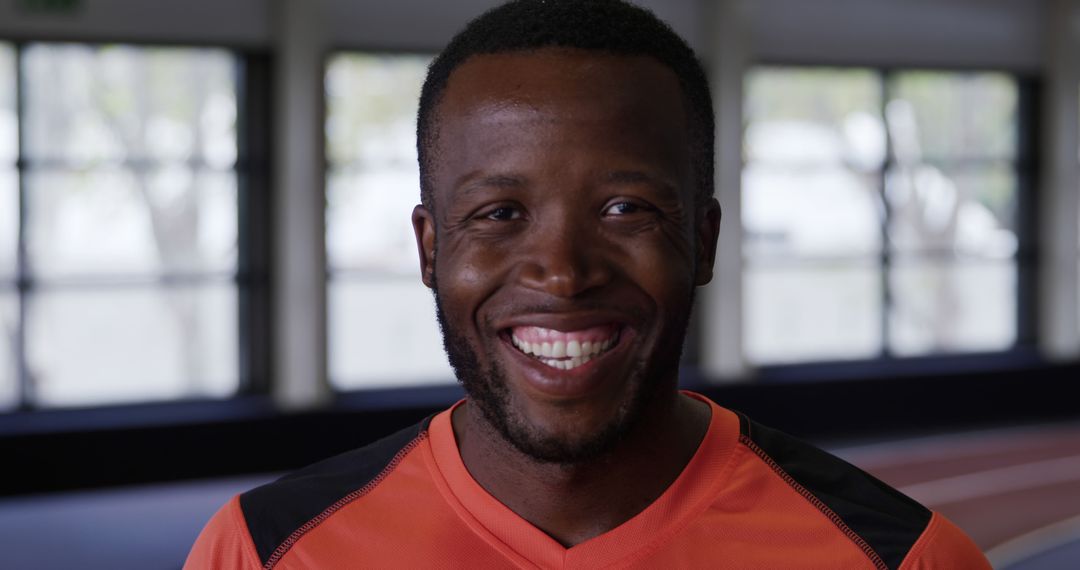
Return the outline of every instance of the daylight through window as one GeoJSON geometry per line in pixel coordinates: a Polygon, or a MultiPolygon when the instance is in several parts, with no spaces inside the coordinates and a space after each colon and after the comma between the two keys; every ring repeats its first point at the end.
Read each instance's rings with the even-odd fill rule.
{"type": "Polygon", "coordinates": [[[0,321],[6,334],[0,352],[0,393],[33,407],[82,405],[234,394],[238,387],[237,270],[237,60],[225,50],[34,43],[0,52],[0,219],[0,321]],[[13,107],[14,85],[19,86],[21,116],[13,107]],[[17,172],[11,168],[15,152],[22,158],[17,172]]]}
{"type": "Polygon", "coordinates": [[[327,223],[329,376],[334,386],[341,389],[407,386],[449,382],[454,380],[442,348],[431,292],[421,282],[414,237],[410,221],[412,209],[419,201],[419,176],[415,145],[415,124],[418,98],[430,57],[417,55],[389,55],[346,53],[332,57],[326,72],[327,223]]]}
{"type": "Polygon", "coordinates": [[[1005,350],[1017,341],[1018,299],[1019,90],[1016,79],[1003,73],[764,67],[753,70],[747,79],[743,185],[745,335],[747,355],[755,364],[768,364],[1005,350]]]}

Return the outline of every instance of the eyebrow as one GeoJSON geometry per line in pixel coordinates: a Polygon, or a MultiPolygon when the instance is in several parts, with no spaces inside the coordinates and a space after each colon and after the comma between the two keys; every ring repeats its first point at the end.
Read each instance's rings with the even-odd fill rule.
{"type": "Polygon", "coordinates": [[[678,197],[679,195],[676,185],[667,179],[660,178],[643,171],[633,170],[620,170],[609,172],[605,178],[605,183],[616,185],[626,185],[643,184],[652,186],[670,195],[670,197],[678,197]]]}
{"type": "MultiPolygon", "coordinates": [[[[464,196],[486,189],[518,189],[527,185],[526,178],[510,174],[496,174],[480,176],[476,173],[470,173],[461,177],[454,187],[455,195],[464,196]]],[[[606,174],[603,179],[605,184],[616,185],[646,185],[656,188],[672,198],[677,198],[679,193],[676,185],[664,178],[658,177],[643,171],[635,170],[616,170],[606,174]]]]}
{"type": "Polygon", "coordinates": [[[470,173],[462,177],[454,187],[455,194],[462,195],[467,195],[480,190],[488,188],[496,188],[503,189],[520,188],[525,186],[526,182],[524,178],[518,176],[503,174],[498,174],[475,177],[475,173],[470,173]]]}

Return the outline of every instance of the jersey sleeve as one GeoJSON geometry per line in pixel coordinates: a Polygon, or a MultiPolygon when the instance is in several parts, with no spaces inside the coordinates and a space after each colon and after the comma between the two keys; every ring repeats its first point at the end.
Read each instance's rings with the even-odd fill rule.
{"type": "Polygon", "coordinates": [[[900,567],[900,570],[992,570],[991,565],[981,551],[965,533],[943,516],[935,512],[923,534],[916,543],[900,567]]]}
{"type": "Polygon", "coordinates": [[[184,565],[184,570],[256,570],[262,567],[251,538],[237,496],[224,505],[210,520],[199,535],[184,565]]]}

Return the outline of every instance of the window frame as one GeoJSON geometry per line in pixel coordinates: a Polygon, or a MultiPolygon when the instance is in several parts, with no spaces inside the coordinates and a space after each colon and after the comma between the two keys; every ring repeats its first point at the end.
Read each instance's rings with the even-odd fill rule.
{"type": "Polygon", "coordinates": [[[0,436],[28,429],[33,433],[104,428],[140,423],[203,421],[207,416],[198,409],[210,403],[211,417],[246,416],[259,401],[268,400],[272,377],[273,304],[271,284],[273,243],[273,201],[271,172],[273,143],[272,104],[272,58],[268,50],[239,45],[111,38],[107,41],[48,36],[40,38],[0,38],[0,42],[12,46],[15,64],[15,96],[18,137],[15,170],[18,194],[16,271],[13,281],[4,283],[15,295],[16,312],[15,325],[16,406],[0,412],[0,436]],[[162,275],[126,282],[122,279],[103,278],[98,285],[93,277],[58,278],[65,289],[80,291],[96,288],[119,290],[136,285],[158,292],[180,284],[201,283],[226,285],[235,291],[237,302],[237,391],[224,398],[200,396],[54,407],[35,405],[30,398],[33,388],[27,357],[26,329],[28,297],[47,286],[30,273],[26,247],[27,195],[27,172],[34,168],[26,155],[24,50],[33,44],[70,44],[95,48],[120,45],[137,49],[166,48],[221,49],[235,59],[237,99],[237,158],[231,169],[237,180],[237,258],[235,270],[224,273],[162,275]]]}
{"type": "MultiPolygon", "coordinates": [[[[838,69],[863,69],[873,72],[881,89],[881,112],[889,100],[891,91],[889,78],[898,73],[917,71],[953,73],[1002,73],[1013,79],[1017,87],[1017,123],[1016,156],[1009,164],[1017,179],[1017,200],[1016,227],[1018,246],[1012,261],[1016,264],[1017,277],[1016,338],[1012,345],[1004,350],[937,353],[909,356],[898,356],[889,350],[889,324],[890,288],[888,273],[893,257],[885,240],[878,258],[879,275],[882,280],[882,349],[875,357],[845,360],[826,359],[785,363],[757,364],[748,361],[753,381],[770,384],[799,383],[890,377],[904,378],[998,370],[1017,370],[1050,365],[1038,349],[1038,197],[1041,169],[1039,154],[1042,84],[1042,77],[1035,72],[1004,67],[899,64],[877,65],[861,62],[817,62],[762,59],[748,63],[743,72],[744,78],[757,68],[838,69]]],[[[877,192],[883,195],[888,171],[894,160],[891,150],[891,142],[886,139],[886,158],[877,173],[877,192]]],[[[887,230],[889,217],[887,212],[880,225],[883,236],[887,230]]],[[[748,164],[744,155],[740,160],[743,170],[748,164]]]]}

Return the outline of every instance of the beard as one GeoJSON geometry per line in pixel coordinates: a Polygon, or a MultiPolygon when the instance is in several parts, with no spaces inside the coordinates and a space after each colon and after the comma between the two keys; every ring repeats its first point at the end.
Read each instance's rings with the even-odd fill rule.
{"type": "Polygon", "coordinates": [[[638,423],[670,374],[677,371],[694,296],[694,288],[690,290],[687,306],[659,337],[663,341],[651,358],[637,357],[625,382],[630,392],[607,424],[592,432],[579,434],[575,437],[564,437],[544,432],[515,410],[506,372],[497,362],[494,347],[474,347],[445,313],[437,285],[433,278],[432,289],[434,294],[438,322],[442,332],[444,348],[457,379],[467,393],[471,403],[477,406],[487,424],[508,443],[521,453],[540,463],[572,465],[594,461],[611,451],[638,423]],[[477,350],[483,350],[490,366],[483,366],[477,350]]]}

